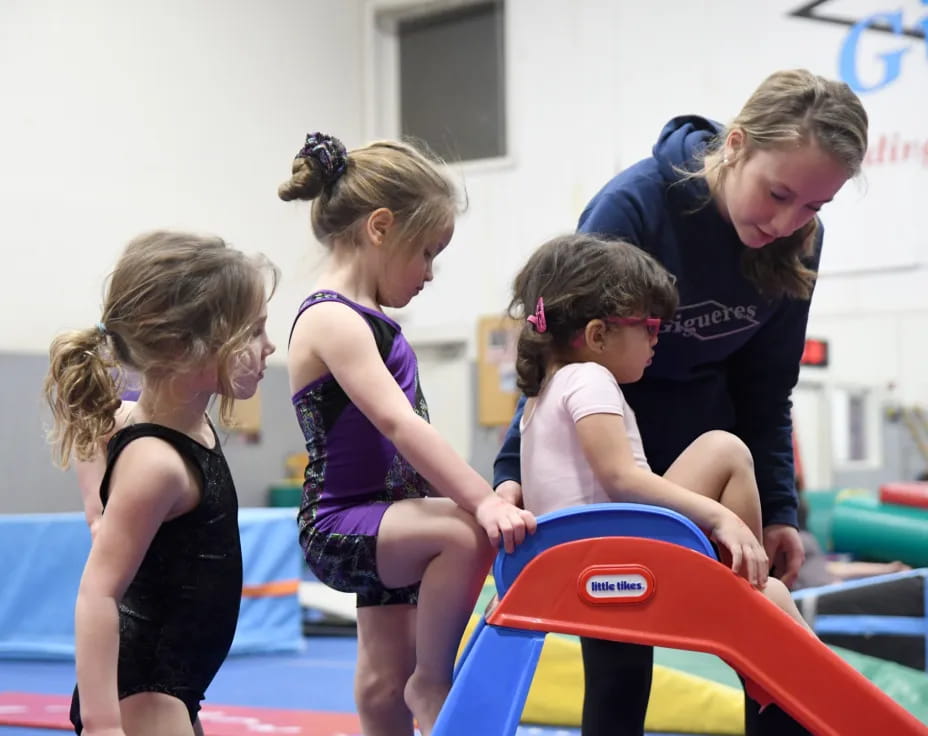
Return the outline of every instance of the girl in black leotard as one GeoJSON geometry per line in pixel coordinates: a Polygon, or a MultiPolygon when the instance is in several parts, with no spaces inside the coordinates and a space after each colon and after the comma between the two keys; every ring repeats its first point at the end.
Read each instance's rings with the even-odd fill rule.
{"type": "Polygon", "coordinates": [[[78,593],[75,624],[77,682],[70,715],[77,733],[135,736],[202,733],[197,717],[201,699],[232,645],[241,596],[242,566],[235,491],[230,472],[206,412],[214,395],[221,395],[221,412],[227,419],[234,400],[253,396],[273,346],[265,333],[266,271],[276,283],[276,270],[264,259],[248,258],[216,238],[157,231],[130,242],[111,276],[102,319],[95,327],[61,334],[51,344],[46,394],[56,421],[53,434],[58,462],[104,463],[98,496],[103,507],[78,593]],[[136,402],[120,402],[119,368],[128,368],[142,377],[142,390],[136,402]]]}

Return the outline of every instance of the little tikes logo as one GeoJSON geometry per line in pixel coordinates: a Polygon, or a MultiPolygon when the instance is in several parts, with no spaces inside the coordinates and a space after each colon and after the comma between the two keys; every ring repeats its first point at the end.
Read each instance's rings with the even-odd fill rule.
{"type": "Polygon", "coordinates": [[[585,569],[580,575],[578,581],[580,597],[590,603],[596,604],[609,603],[635,603],[644,601],[654,593],[654,577],[650,570],[640,565],[596,565],[585,569]]]}
{"type": "Polygon", "coordinates": [[[665,322],[662,326],[661,334],[680,335],[704,341],[723,338],[742,331],[756,328],[759,324],[756,318],[757,305],[742,305],[728,306],[714,300],[709,300],[679,307],[672,320],[665,322]]]}

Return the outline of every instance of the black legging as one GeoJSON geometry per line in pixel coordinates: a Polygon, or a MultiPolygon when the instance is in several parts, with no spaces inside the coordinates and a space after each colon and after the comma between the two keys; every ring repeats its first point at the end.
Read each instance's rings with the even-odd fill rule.
{"type": "MultiPolygon", "coordinates": [[[[582,736],[643,736],[644,724],[650,692],[653,663],[653,647],[580,637],[586,683],[582,719],[582,736]]],[[[759,714],[757,703],[745,695],[745,736],[811,736],[809,732],[776,706],[772,704],[759,714]]]]}

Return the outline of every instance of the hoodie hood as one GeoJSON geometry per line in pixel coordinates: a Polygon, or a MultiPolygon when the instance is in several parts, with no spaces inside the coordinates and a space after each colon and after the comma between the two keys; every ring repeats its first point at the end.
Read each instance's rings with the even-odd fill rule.
{"type": "Polygon", "coordinates": [[[665,181],[672,182],[680,178],[679,169],[691,170],[694,166],[694,159],[724,130],[722,125],[706,118],[694,115],[674,117],[665,125],[652,149],[652,154],[658,165],[658,170],[665,181]]]}

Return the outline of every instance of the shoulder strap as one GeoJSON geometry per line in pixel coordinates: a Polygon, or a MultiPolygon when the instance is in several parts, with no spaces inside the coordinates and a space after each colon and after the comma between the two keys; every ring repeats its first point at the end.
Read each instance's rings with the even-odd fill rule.
{"type": "MultiPolygon", "coordinates": [[[[173,429],[153,423],[141,423],[127,426],[113,435],[107,446],[107,458],[105,472],[100,484],[100,499],[105,507],[108,498],[110,478],[117,459],[124,449],[133,441],[142,437],[156,437],[167,442],[200,473],[202,484],[206,483],[204,461],[204,454],[210,451],[186,435],[173,429]]],[[[214,428],[213,433],[216,440],[215,452],[222,453],[214,428]]]]}
{"type": "Polygon", "coordinates": [[[373,333],[378,350],[382,359],[385,363],[391,352],[396,330],[390,323],[373,315],[339,293],[328,290],[321,290],[308,296],[300,306],[292,324],[288,340],[288,347],[297,322],[300,317],[308,308],[323,302],[336,301],[350,308],[362,317],[368,325],[373,333]]]}

